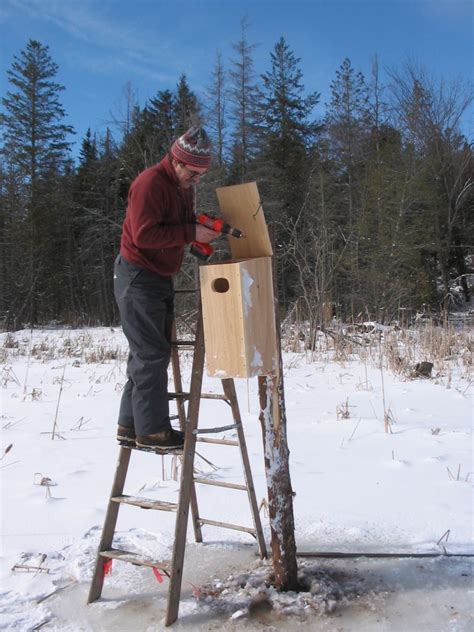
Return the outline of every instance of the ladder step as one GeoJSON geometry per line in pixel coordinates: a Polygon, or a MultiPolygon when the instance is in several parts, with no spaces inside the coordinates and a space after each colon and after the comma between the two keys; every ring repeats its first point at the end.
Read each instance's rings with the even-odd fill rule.
{"type": "MultiPolygon", "coordinates": [[[[228,398],[223,394],[205,393],[201,393],[200,396],[201,399],[210,399],[228,401],[228,398]]],[[[190,395],[190,392],[182,392],[178,393],[174,392],[168,392],[168,399],[189,399],[190,395]]]]}
{"type": "Polygon", "coordinates": [[[238,525],[227,523],[211,520],[199,518],[198,521],[201,525],[209,525],[241,531],[246,532],[255,536],[257,531],[255,529],[238,525]]]}
{"type": "Polygon", "coordinates": [[[192,432],[195,434],[199,434],[216,433],[223,432],[229,430],[235,429],[238,427],[236,423],[231,425],[225,426],[206,429],[205,428],[197,429],[192,432]]]}
{"type": "Polygon", "coordinates": [[[120,503],[127,504],[140,507],[146,509],[151,509],[165,511],[177,511],[178,505],[177,503],[172,503],[164,501],[147,499],[146,498],[138,497],[127,495],[122,495],[120,496],[112,497],[110,500],[116,503],[120,503]]]}
{"type": "Polygon", "coordinates": [[[159,455],[171,455],[169,456],[182,455],[183,453],[183,448],[162,448],[155,446],[145,447],[129,445],[122,445],[122,447],[127,449],[134,450],[142,451],[159,455]]]}
{"type": "Polygon", "coordinates": [[[193,340],[189,341],[185,341],[175,340],[177,341],[172,341],[171,344],[172,347],[191,347],[195,346],[195,341],[193,340]]]}
{"type": "Polygon", "coordinates": [[[237,446],[238,448],[239,444],[238,441],[232,440],[220,439],[206,438],[202,437],[198,437],[197,440],[198,442],[214,444],[220,444],[224,445],[237,446]]]}
{"type": "Polygon", "coordinates": [[[176,400],[181,399],[189,399],[191,393],[187,392],[182,392],[178,393],[174,392],[168,392],[168,398],[169,400],[176,399],[176,400]]]}
{"type": "Polygon", "coordinates": [[[166,572],[167,574],[171,569],[170,564],[165,563],[149,559],[141,558],[138,554],[122,550],[115,549],[100,551],[100,556],[109,559],[119,559],[117,560],[128,562],[134,565],[140,566],[144,566],[152,568],[157,568],[166,572]]]}
{"type": "Polygon", "coordinates": [[[231,483],[222,482],[210,479],[200,478],[193,478],[194,482],[196,483],[214,486],[229,488],[241,490],[246,491],[247,487],[241,484],[231,483]]]}

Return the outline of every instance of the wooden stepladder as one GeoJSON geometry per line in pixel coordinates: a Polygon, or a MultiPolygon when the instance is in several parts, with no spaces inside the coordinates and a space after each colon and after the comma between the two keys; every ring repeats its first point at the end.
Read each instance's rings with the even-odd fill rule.
{"type": "Polygon", "coordinates": [[[187,533],[189,509],[191,509],[193,527],[196,542],[203,542],[201,526],[210,525],[247,532],[256,538],[261,558],[267,557],[266,546],[259,514],[243,428],[233,379],[222,379],[223,394],[202,394],[205,349],[201,307],[199,306],[191,379],[189,392],[183,392],[179,359],[179,349],[191,343],[174,342],[171,356],[175,392],[169,394],[169,399],[175,399],[181,428],[186,433],[183,451],[156,451],[157,454],[182,454],[180,489],[178,503],[165,502],[127,495],[123,493],[129,464],[132,451],[141,449],[124,445],[120,447],[118,461],[98,551],[96,564],[87,603],[95,602],[102,594],[106,565],[109,560],[115,559],[160,570],[170,577],[165,625],[170,626],[178,617],[187,533]],[[114,548],[113,543],[120,505],[125,504],[147,509],[176,512],[175,534],[171,561],[166,562],[141,558],[138,554],[114,548]],[[196,484],[205,484],[247,491],[254,527],[246,527],[203,518],[199,515],[196,488],[196,484]],[[194,461],[197,441],[239,447],[241,454],[245,484],[226,483],[194,476],[194,461]],[[208,429],[198,430],[200,399],[213,399],[225,401],[231,408],[233,420],[231,425],[208,429]],[[217,433],[233,429],[238,437],[232,440],[223,438],[198,437],[198,434],[217,433]],[[185,404],[187,400],[187,413],[185,404]]]}

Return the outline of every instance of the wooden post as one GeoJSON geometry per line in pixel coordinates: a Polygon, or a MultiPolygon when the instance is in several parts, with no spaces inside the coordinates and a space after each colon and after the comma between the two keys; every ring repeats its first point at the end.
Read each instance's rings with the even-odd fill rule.
{"type": "Polygon", "coordinates": [[[297,566],[293,504],[293,495],[289,467],[289,451],[287,439],[282,356],[281,347],[280,322],[278,308],[278,296],[276,284],[275,260],[273,266],[274,301],[278,366],[277,376],[262,376],[258,377],[260,407],[261,411],[259,418],[262,428],[265,467],[268,492],[272,555],[275,574],[275,587],[282,591],[298,590],[297,566]]]}

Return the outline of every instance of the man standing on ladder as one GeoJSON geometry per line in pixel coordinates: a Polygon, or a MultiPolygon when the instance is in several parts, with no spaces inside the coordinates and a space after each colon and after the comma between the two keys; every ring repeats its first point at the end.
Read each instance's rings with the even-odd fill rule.
{"type": "Polygon", "coordinates": [[[168,372],[171,350],[171,335],[174,312],[173,276],[181,270],[185,246],[195,241],[207,243],[217,237],[216,232],[196,222],[194,203],[194,187],[210,167],[211,157],[209,136],[201,126],[193,126],[173,143],[168,154],[157,164],[145,170],[132,182],[128,197],[128,205],[122,231],[120,253],[116,258],[114,270],[114,290],[121,317],[122,327],[129,344],[127,376],[119,410],[117,439],[123,444],[146,448],[177,449],[184,445],[184,433],[173,429],[169,420],[168,372]]]}

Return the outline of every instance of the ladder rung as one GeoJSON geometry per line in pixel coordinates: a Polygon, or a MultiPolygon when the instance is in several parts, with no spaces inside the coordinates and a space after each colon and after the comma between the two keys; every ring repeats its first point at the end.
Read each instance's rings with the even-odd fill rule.
{"type": "MultiPolygon", "coordinates": [[[[201,399],[212,399],[219,400],[228,401],[228,398],[223,394],[205,393],[201,393],[200,396],[201,399]]],[[[182,392],[178,393],[174,392],[168,392],[168,399],[189,399],[191,393],[187,392],[182,392]]]]}
{"type": "Polygon", "coordinates": [[[239,442],[234,440],[218,439],[210,438],[198,437],[197,440],[199,442],[214,444],[220,444],[234,446],[239,446],[239,442]]]}
{"type": "Polygon", "coordinates": [[[198,522],[202,525],[209,525],[241,531],[249,533],[255,536],[257,531],[255,529],[238,525],[227,523],[199,518],[198,522]]]}
{"type": "Polygon", "coordinates": [[[130,563],[139,566],[146,566],[152,568],[157,568],[166,572],[170,572],[170,565],[162,562],[148,559],[140,558],[138,554],[122,550],[115,549],[100,551],[100,556],[110,559],[116,559],[130,563]]]}
{"type": "Polygon", "coordinates": [[[177,448],[161,448],[157,446],[144,447],[122,444],[122,447],[127,449],[143,451],[160,455],[169,455],[174,456],[183,454],[183,447],[177,448]]]}
{"type": "Polygon", "coordinates": [[[246,491],[247,487],[241,484],[231,483],[222,482],[210,479],[198,478],[193,478],[194,482],[202,484],[210,485],[215,486],[236,489],[246,491]]]}
{"type": "Polygon", "coordinates": [[[188,392],[182,392],[178,393],[172,392],[168,392],[168,399],[189,399],[190,395],[190,393],[188,392]]]}
{"type": "Polygon", "coordinates": [[[172,347],[190,347],[195,346],[195,342],[194,340],[186,341],[177,340],[171,342],[172,347]]]}
{"type": "Polygon", "coordinates": [[[188,392],[182,392],[178,393],[174,392],[168,392],[168,399],[189,399],[190,395],[190,393],[188,392]]]}
{"type": "Polygon", "coordinates": [[[206,428],[197,429],[192,432],[195,434],[201,434],[216,433],[223,432],[229,430],[235,429],[237,428],[237,424],[233,424],[231,425],[219,427],[211,428],[208,429],[206,428]]]}
{"type": "Polygon", "coordinates": [[[146,509],[151,509],[165,511],[177,511],[178,506],[177,503],[173,503],[157,500],[153,500],[140,497],[131,496],[127,495],[123,495],[119,496],[110,498],[113,502],[126,504],[137,506],[146,509]]]}

